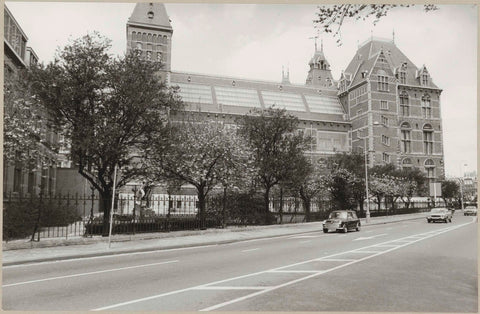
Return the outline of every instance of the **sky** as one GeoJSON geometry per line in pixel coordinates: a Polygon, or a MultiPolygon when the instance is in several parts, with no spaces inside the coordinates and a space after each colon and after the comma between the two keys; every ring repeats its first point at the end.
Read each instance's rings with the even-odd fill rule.
{"type": "MultiPolygon", "coordinates": [[[[477,169],[477,87],[478,7],[472,4],[460,5],[439,5],[439,10],[425,13],[421,5],[407,8],[396,8],[391,11],[374,26],[371,18],[364,21],[346,21],[341,29],[341,47],[330,34],[321,34],[325,55],[331,66],[333,78],[337,80],[355,54],[358,46],[372,36],[391,39],[395,31],[395,45],[419,68],[425,64],[435,84],[443,90],[441,97],[445,167],[447,176],[458,176],[477,169]]],[[[309,38],[317,34],[313,22],[317,6],[310,4],[198,4],[167,3],[166,7],[174,31],[172,41],[172,70],[277,82],[281,80],[282,66],[289,69],[291,83],[304,85],[308,70],[308,63],[314,52],[314,41],[309,38]]],[[[33,48],[43,63],[52,61],[57,47],[63,47],[71,40],[82,36],[89,32],[97,31],[112,40],[112,54],[124,55],[126,48],[126,23],[134,8],[135,3],[116,3],[16,2],[7,1],[6,5],[28,37],[27,45],[33,48]]]]}

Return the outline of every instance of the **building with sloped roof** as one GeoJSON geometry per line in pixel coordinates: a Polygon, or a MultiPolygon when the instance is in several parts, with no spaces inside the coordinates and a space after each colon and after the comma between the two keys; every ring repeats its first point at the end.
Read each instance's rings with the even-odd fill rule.
{"type": "Polygon", "coordinates": [[[419,68],[395,45],[394,41],[380,38],[371,38],[359,47],[354,57],[341,76],[339,83],[339,98],[349,117],[352,127],[352,149],[362,151],[367,147],[370,165],[386,163],[392,163],[400,167],[416,167],[422,169],[431,181],[444,176],[442,125],[440,103],[440,95],[442,90],[435,85],[425,65],[419,68]]]}
{"type": "Polygon", "coordinates": [[[305,85],[290,84],[288,72],[282,71],[282,79],[278,82],[272,82],[180,72],[171,69],[171,48],[173,31],[164,5],[160,3],[138,3],[127,23],[127,50],[138,49],[146,59],[163,62],[165,66],[162,74],[169,85],[179,87],[179,93],[186,105],[187,114],[192,114],[234,125],[235,118],[246,114],[253,108],[264,109],[271,106],[284,109],[299,118],[301,130],[317,139],[306,153],[321,157],[331,155],[336,152],[363,151],[367,146],[370,166],[379,164],[392,163],[401,167],[420,167],[432,180],[444,176],[440,100],[441,90],[433,82],[426,67],[417,68],[391,40],[371,38],[359,47],[354,57],[337,82],[333,79],[328,61],[325,57],[322,44],[320,50],[315,43],[315,50],[311,59],[305,85]]]}

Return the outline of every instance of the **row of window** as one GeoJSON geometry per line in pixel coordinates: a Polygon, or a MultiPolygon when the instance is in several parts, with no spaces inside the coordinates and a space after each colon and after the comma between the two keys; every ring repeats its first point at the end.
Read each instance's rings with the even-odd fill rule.
{"type": "Polygon", "coordinates": [[[161,44],[168,44],[169,39],[167,35],[160,35],[148,33],[144,33],[132,31],[132,41],[138,41],[154,43],[161,44]]]}
{"type": "Polygon", "coordinates": [[[349,93],[349,100],[351,100],[367,93],[367,85],[364,85],[354,90],[349,93]]]}

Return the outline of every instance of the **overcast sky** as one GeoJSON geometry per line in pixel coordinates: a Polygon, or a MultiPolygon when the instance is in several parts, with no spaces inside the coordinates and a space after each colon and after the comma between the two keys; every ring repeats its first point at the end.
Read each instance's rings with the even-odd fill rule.
{"type": "MultiPolygon", "coordinates": [[[[374,27],[371,21],[346,21],[341,31],[342,45],[338,47],[331,35],[323,35],[324,51],[331,66],[334,79],[338,79],[342,70],[346,68],[358,46],[372,35],[376,37],[392,38],[392,32],[395,31],[395,43],[418,68],[426,64],[435,84],[444,90],[441,97],[446,175],[460,176],[463,163],[466,171],[477,170],[477,7],[473,5],[442,5],[438,11],[423,13],[422,6],[394,9],[374,27]]],[[[208,4],[191,4],[167,3],[166,7],[174,28],[172,47],[172,70],[272,81],[281,81],[282,66],[289,67],[291,83],[304,85],[308,69],[308,63],[314,51],[314,41],[308,38],[315,35],[312,21],[315,17],[316,5],[304,4],[296,5],[208,4]]],[[[6,4],[28,37],[28,43],[45,63],[51,61],[58,46],[64,46],[68,41],[84,35],[90,31],[96,31],[113,40],[112,53],[123,55],[126,49],[126,23],[134,8],[135,3],[106,3],[12,2],[7,1],[6,4]]]]}

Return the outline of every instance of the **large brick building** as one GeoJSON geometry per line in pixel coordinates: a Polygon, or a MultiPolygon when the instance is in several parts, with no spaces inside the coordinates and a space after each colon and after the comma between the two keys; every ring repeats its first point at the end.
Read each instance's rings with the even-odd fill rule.
{"type": "Polygon", "coordinates": [[[165,63],[164,76],[170,85],[180,87],[180,94],[187,105],[187,112],[210,119],[220,119],[228,124],[233,124],[234,118],[247,113],[251,108],[265,108],[273,105],[284,108],[300,119],[300,128],[317,139],[308,153],[325,156],[344,151],[362,151],[367,146],[370,166],[388,163],[392,163],[399,167],[416,167],[424,171],[431,180],[443,178],[444,174],[440,100],[441,90],[434,83],[425,66],[419,68],[404,55],[392,40],[370,38],[360,46],[338,82],[333,79],[329,63],[324,54],[323,47],[316,49],[310,61],[305,85],[294,85],[289,82],[288,73],[283,73],[281,82],[271,82],[179,72],[171,70],[171,50],[173,30],[164,5],[159,3],[138,3],[127,23],[127,50],[140,49],[145,58],[165,63]]]}
{"type": "MultiPolygon", "coordinates": [[[[37,139],[38,151],[46,158],[42,160],[38,159],[37,163],[27,165],[16,158],[13,160],[7,160],[4,155],[3,176],[3,191],[6,196],[31,195],[37,195],[41,192],[48,194],[56,192],[56,169],[57,155],[54,149],[58,140],[56,134],[46,121],[46,113],[39,110],[36,114],[38,133],[37,139]]],[[[27,46],[28,38],[20,26],[6,6],[4,8],[4,75],[5,85],[14,84],[18,77],[20,71],[33,65],[38,62],[38,57],[32,48],[27,46]]],[[[15,102],[3,105],[5,111],[16,111],[15,102]]]]}

